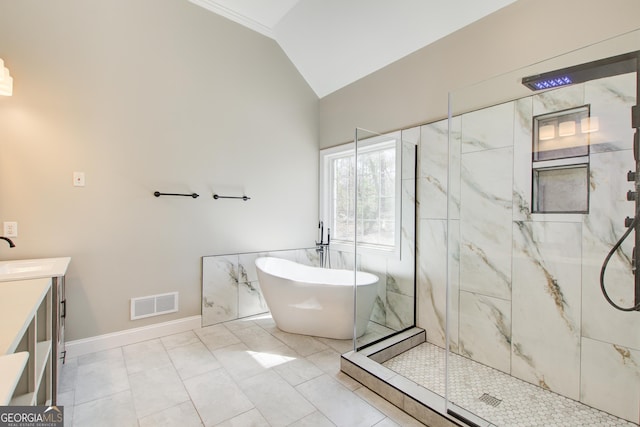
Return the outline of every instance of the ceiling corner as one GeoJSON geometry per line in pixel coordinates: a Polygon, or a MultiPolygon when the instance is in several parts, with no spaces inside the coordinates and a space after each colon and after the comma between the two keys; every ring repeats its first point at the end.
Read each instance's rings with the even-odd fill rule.
{"type": "Polygon", "coordinates": [[[242,25],[270,38],[275,39],[275,34],[273,29],[245,15],[227,7],[214,0],[189,0],[190,2],[206,9],[242,25]]]}

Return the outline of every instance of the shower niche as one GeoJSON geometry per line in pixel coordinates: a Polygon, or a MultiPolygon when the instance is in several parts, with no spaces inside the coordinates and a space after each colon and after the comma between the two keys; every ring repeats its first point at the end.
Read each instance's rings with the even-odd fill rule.
{"type": "Polygon", "coordinates": [[[588,213],[589,199],[589,170],[590,134],[597,131],[597,118],[590,117],[588,105],[562,111],[543,114],[533,118],[532,169],[532,213],[588,213]]]}

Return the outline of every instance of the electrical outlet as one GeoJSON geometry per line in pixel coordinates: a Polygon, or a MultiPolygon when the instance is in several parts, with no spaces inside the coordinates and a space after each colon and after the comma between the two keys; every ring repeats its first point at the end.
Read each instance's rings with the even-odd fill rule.
{"type": "Polygon", "coordinates": [[[4,237],[17,237],[18,235],[18,223],[16,222],[4,222],[4,237]]]}
{"type": "Polygon", "coordinates": [[[84,172],[74,172],[73,175],[73,185],[81,187],[85,186],[85,176],[84,172]]]}

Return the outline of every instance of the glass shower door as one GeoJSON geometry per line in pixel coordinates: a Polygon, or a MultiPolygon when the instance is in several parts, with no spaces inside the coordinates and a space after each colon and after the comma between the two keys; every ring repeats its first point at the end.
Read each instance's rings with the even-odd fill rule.
{"type": "Polygon", "coordinates": [[[635,31],[457,91],[450,95],[447,237],[448,266],[446,340],[446,408],[450,415],[473,425],[612,425],[639,424],[640,420],[640,311],[619,311],[606,301],[608,297],[617,305],[633,309],[640,297],[633,271],[634,232],[617,247],[618,239],[635,226],[637,179],[634,155],[634,126],[639,127],[637,53],[640,49],[640,32],[635,31]],[[610,252],[610,262],[603,273],[601,265],[610,252]],[[620,66],[610,69],[611,61],[620,66]]]}
{"type": "Polygon", "coordinates": [[[354,287],[355,309],[354,348],[358,349],[415,325],[415,178],[416,150],[419,134],[418,129],[380,134],[362,129],[356,129],[355,138],[354,187],[358,190],[353,193],[353,256],[354,282],[359,284],[354,287]]]}

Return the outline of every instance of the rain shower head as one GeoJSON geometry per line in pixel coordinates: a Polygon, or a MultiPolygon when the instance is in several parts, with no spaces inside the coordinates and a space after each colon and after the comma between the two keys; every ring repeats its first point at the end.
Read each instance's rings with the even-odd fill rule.
{"type": "Polygon", "coordinates": [[[522,78],[522,84],[534,91],[549,89],[584,82],[591,80],[623,74],[637,71],[640,57],[640,51],[629,53],[565,68],[540,74],[530,76],[522,78]]]}

